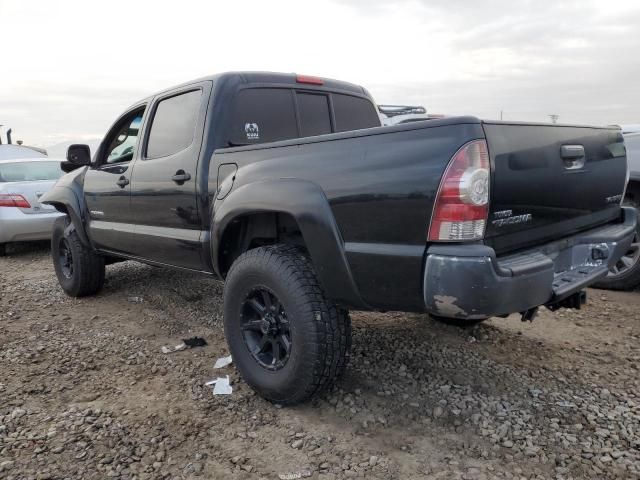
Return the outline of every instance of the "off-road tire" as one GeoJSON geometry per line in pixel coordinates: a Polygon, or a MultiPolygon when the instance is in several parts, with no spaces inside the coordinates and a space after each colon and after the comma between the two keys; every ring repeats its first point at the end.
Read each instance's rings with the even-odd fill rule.
{"type": "Polygon", "coordinates": [[[348,363],[351,345],[351,325],[348,313],[326,298],[320,286],[310,260],[302,249],[287,245],[272,245],[249,250],[236,259],[227,275],[224,291],[224,325],[226,338],[235,364],[246,383],[267,400],[283,405],[290,405],[302,402],[332,386],[337,378],[343,373],[348,363]],[[266,289],[273,293],[285,311],[291,342],[290,353],[285,364],[277,370],[269,370],[261,365],[250,350],[242,329],[242,313],[248,298],[257,289],[266,289]]]}
{"type": "Polygon", "coordinates": [[[59,217],[54,223],[51,244],[51,253],[56,274],[60,285],[67,295],[74,297],[81,297],[95,294],[100,291],[104,283],[105,273],[104,259],[83,245],[78,236],[77,232],[70,225],[69,217],[59,217]],[[62,248],[68,248],[71,253],[71,260],[72,270],[66,274],[63,271],[63,263],[61,259],[62,248]]]}
{"type": "Polygon", "coordinates": [[[2,243],[0,243],[0,257],[2,257],[6,256],[6,244],[2,243]]]}
{"type": "MultiPolygon", "coordinates": [[[[625,291],[623,290],[631,290],[640,285],[640,258],[633,265],[626,270],[616,275],[612,273],[597,282],[593,286],[594,288],[625,291]]],[[[640,205],[634,204],[636,203],[625,202],[626,205],[636,208],[638,215],[638,223],[640,220],[640,205]]],[[[635,244],[640,240],[640,222],[635,237],[633,241],[635,244]]]]}

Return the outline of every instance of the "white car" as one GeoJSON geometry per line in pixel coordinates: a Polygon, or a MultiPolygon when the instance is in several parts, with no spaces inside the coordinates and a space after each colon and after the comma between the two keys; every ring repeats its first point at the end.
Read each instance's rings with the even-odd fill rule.
{"type": "Polygon", "coordinates": [[[21,145],[9,144],[2,144],[0,139],[0,160],[10,160],[22,158],[47,158],[46,152],[44,150],[33,147],[29,147],[21,145]]]}
{"type": "Polygon", "coordinates": [[[52,206],[41,204],[39,200],[40,196],[53,187],[58,178],[64,173],[61,169],[59,160],[54,160],[47,157],[38,158],[17,158],[6,160],[0,160],[0,256],[4,256],[6,252],[6,245],[11,242],[50,239],[53,223],[58,216],[62,215],[52,206]]]}

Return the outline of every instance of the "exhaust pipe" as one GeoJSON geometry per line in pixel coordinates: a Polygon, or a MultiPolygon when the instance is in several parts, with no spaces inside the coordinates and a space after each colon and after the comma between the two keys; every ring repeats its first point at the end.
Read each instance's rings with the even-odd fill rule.
{"type": "Polygon", "coordinates": [[[12,130],[10,127],[7,131],[7,142],[8,144],[12,144],[12,140],[11,136],[12,130]]]}

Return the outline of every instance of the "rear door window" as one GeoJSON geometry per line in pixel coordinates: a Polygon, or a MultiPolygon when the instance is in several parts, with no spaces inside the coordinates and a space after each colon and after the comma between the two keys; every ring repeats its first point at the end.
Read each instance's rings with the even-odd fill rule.
{"type": "Polygon", "coordinates": [[[192,143],[201,103],[202,93],[200,89],[177,95],[160,101],[157,106],[149,135],[146,158],[157,158],[172,155],[185,149],[192,143]]]}
{"type": "Polygon", "coordinates": [[[297,138],[298,133],[293,96],[293,92],[289,89],[279,88],[252,88],[242,90],[237,94],[233,108],[232,115],[230,142],[232,146],[269,142],[297,138]]]}
{"type": "Polygon", "coordinates": [[[297,92],[296,95],[301,131],[299,136],[304,137],[320,135],[331,133],[331,125],[329,105],[327,95],[309,93],[297,92]]]}
{"type": "Polygon", "coordinates": [[[333,93],[332,98],[336,125],[334,131],[339,132],[368,128],[380,126],[380,120],[376,110],[373,105],[369,100],[359,97],[348,95],[333,93]]]}

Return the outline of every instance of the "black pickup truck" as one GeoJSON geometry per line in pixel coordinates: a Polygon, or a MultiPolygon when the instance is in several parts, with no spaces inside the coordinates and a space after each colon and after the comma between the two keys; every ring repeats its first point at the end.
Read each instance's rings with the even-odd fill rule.
{"type": "Polygon", "coordinates": [[[149,97],[132,106],[112,126],[92,159],[87,145],[70,146],[63,168],[69,172],[41,199],[66,214],[53,226],[52,253],[56,274],[64,291],[73,296],[95,294],[103,284],[106,264],[125,258],[224,278],[224,327],[234,361],[245,381],[266,398],[285,405],[300,402],[331,384],[346,366],[351,346],[348,309],[426,312],[436,317],[467,323],[518,312],[526,319],[532,318],[538,305],[580,307],[583,288],[602,278],[630,246],[636,226],[636,212],[621,206],[628,168],[620,129],[488,121],[467,116],[381,127],[374,102],[363,87],[332,80],[276,73],[227,73],[194,81],[149,97]]]}

